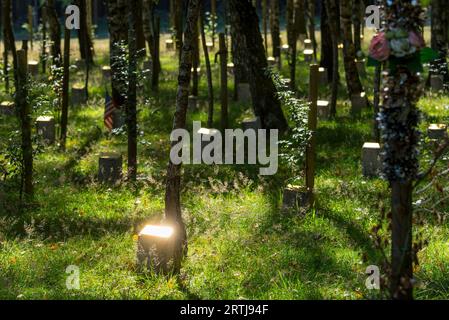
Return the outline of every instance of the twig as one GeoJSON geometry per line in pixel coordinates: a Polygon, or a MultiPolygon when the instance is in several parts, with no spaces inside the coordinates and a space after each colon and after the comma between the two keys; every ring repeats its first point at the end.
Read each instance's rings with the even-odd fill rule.
{"type": "Polygon", "coordinates": [[[424,180],[431,174],[434,168],[440,159],[445,153],[449,148],[449,138],[447,137],[444,144],[440,145],[438,149],[435,153],[434,159],[433,159],[431,164],[427,171],[424,172],[418,175],[417,180],[414,185],[414,189],[415,188],[424,180]]]}

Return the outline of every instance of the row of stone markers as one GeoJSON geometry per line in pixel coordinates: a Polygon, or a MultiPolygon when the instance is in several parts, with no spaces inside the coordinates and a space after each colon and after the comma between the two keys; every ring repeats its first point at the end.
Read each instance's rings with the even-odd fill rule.
{"type": "MultiPolygon", "coordinates": [[[[362,150],[362,172],[363,176],[370,178],[379,177],[381,172],[382,166],[381,149],[381,145],[376,142],[368,142],[363,145],[362,150]]],[[[448,135],[448,124],[431,124],[427,130],[427,135],[430,140],[437,142],[445,139],[448,135]]]]}

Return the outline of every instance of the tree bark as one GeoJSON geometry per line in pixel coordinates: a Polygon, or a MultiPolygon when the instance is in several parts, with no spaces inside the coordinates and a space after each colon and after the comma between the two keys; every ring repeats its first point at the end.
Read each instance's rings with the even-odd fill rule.
{"type": "Polygon", "coordinates": [[[118,45],[126,45],[128,41],[128,33],[127,28],[123,28],[123,21],[127,21],[127,0],[108,0],[108,20],[110,45],[111,75],[112,99],[116,108],[120,109],[125,103],[124,91],[126,86],[126,81],[124,81],[123,76],[120,74],[126,66],[123,66],[120,62],[119,57],[121,53],[121,49],[118,45]]]}
{"type": "Polygon", "coordinates": [[[281,108],[280,103],[276,96],[276,89],[271,78],[266,72],[268,66],[267,59],[263,45],[263,40],[259,28],[258,18],[255,9],[249,0],[229,0],[232,23],[236,34],[240,34],[241,38],[234,54],[239,57],[247,71],[249,80],[254,111],[255,115],[260,117],[263,127],[267,129],[278,129],[282,132],[288,128],[287,122],[281,108]]]}
{"type": "MultiPolygon", "coordinates": [[[[18,65],[17,56],[17,52],[15,42],[15,37],[13,32],[11,15],[12,17],[12,9],[11,0],[3,0],[2,3],[3,33],[4,37],[5,51],[6,52],[5,57],[6,57],[5,61],[7,62],[8,55],[8,51],[12,52],[13,61],[14,75],[15,85],[17,88],[17,69],[18,65]]],[[[7,66],[7,63],[4,65],[7,66]]],[[[4,74],[7,75],[7,72],[4,74]]]]}
{"type": "Polygon", "coordinates": [[[362,0],[353,0],[353,18],[354,42],[355,52],[356,54],[360,51],[362,50],[361,42],[362,28],[362,0]]]}
{"type": "Polygon", "coordinates": [[[206,39],[204,25],[204,17],[202,13],[200,13],[200,25],[201,37],[202,45],[206,63],[207,82],[208,86],[208,120],[207,122],[208,128],[212,128],[213,124],[214,108],[214,98],[212,78],[211,65],[209,55],[208,48],[206,44],[206,39]]]}
{"type": "Polygon", "coordinates": [[[317,59],[317,43],[315,33],[315,12],[316,14],[315,0],[307,0],[307,5],[308,3],[307,10],[309,21],[309,36],[312,43],[313,48],[314,52],[314,56],[315,62],[317,59]]]}
{"type": "Polygon", "coordinates": [[[339,82],[339,52],[338,48],[339,40],[339,32],[340,28],[339,19],[339,5],[338,0],[325,0],[325,9],[327,14],[332,43],[332,59],[333,63],[332,76],[331,95],[330,108],[330,116],[335,118],[337,110],[337,105],[339,82]]]}
{"type": "Polygon", "coordinates": [[[429,83],[431,74],[439,74],[444,76],[445,84],[449,83],[449,73],[447,61],[447,54],[449,38],[449,31],[447,27],[449,23],[449,13],[447,9],[447,1],[441,0],[432,0],[431,5],[432,10],[431,13],[431,47],[439,53],[439,58],[431,63],[429,75],[429,83]]]}
{"type": "Polygon", "coordinates": [[[69,89],[70,75],[69,71],[70,63],[70,51],[71,33],[69,29],[64,26],[64,48],[63,71],[63,84],[62,97],[61,120],[60,143],[61,150],[65,152],[66,146],[67,132],[68,120],[69,98],[69,89]]]}
{"type": "Polygon", "coordinates": [[[61,65],[62,56],[61,55],[61,29],[59,20],[57,12],[55,6],[54,0],[47,0],[47,7],[46,11],[49,25],[50,38],[51,42],[51,52],[52,60],[54,65],[61,65]]]}
{"type": "Polygon", "coordinates": [[[220,91],[221,109],[221,127],[223,133],[228,127],[228,85],[227,64],[227,60],[228,54],[226,45],[225,34],[220,32],[219,37],[219,41],[220,63],[220,75],[221,73],[220,81],[221,93],[220,91]]]}
{"type": "Polygon", "coordinates": [[[135,28],[139,18],[138,9],[138,0],[129,0],[128,5],[129,5],[128,18],[128,45],[129,55],[128,78],[128,86],[126,110],[127,122],[128,146],[128,179],[133,182],[136,181],[137,175],[137,70],[138,48],[137,37],[138,35],[135,28]]]}
{"type": "MultiPolygon", "coordinates": [[[[86,0],[74,0],[75,4],[79,7],[80,11],[80,28],[78,31],[78,35],[80,50],[81,59],[85,60],[86,64],[93,64],[94,50],[92,36],[92,31],[89,27],[87,16],[87,9],[86,0]]],[[[127,20],[122,20],[121,22],[123,26],[123,21],[127,20]]]]}
{"type": "MultiPolygon", "coordinates": [[[[194,34],[193,30],[198,22],[201,0],[189,0],[188,9],[184,40],[180,58],[178,82],[178,87],[176,103],[176,108],[173,125],[173,130],[186,128],[186,117],[191,76],[191,71],[193,58],[194,34]]],[[[174,273],[179,273],[181,265],[182,257],[187,253],[187,235],[185,226],[182,217],[180,198],[181,170],[181,164],[175,165],[170,159],[167,171],[167,178],[165,200],[165,213],[167,220],[175,225],[177,229],[176,234],[178,237],[174,257],[174,273]]],[[[177,142],[173,142],[172,146],[176,145],[177,142]]]]}
{"type": "Polygon", "coordinates": [[[355,48],[353,43],[352,24],[351,22],[352,12],[351,0],[340,0],[340,13],[342,32],[344,48],[343,49],[345,72],[346,80],[349,96],[355,95],[359,94],[363,92],[363,88],[358,72],[355,60],[356,60],[355,48]]]}
{"type": "MultiPolygon", "coordinates": [[[[333,50],[333,46],[332,31],[329,20],[327,12],[327,5],[326,0],[321,0],[321,57],[320,66],[327,69],[327,78],[329,82],[332,82],[333,71],[334,67],[333,50]]],[[[338,49],[337,52],[338,55],[338,49]]]]}
{"type": "MultiPolygon", "coordinates": [[[[279,0],[269,0],[271,1],[270,6],[271,11],[270,14],[270,27],[272,43],[272,56],[277,59],[281,60],[281,54],[280,27],[280,23],[279,19],[280,15],[280,7],[279,0]]],[[[281,65],[280,63],[279,61],[279,65],[281,65]]]]}

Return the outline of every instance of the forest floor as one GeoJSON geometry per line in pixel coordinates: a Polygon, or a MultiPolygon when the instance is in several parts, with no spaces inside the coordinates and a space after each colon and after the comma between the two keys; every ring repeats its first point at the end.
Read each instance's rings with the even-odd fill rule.
{"type": "MultiPolygon", "coordinates": [[[[343,85],[338,105],[338,115],[334,121],[319,121],[316,189],[318,202],[315,210],[303,216],[281,211],[282,190],[290,174],[283,166],[274,177],[259,177],[257,167],[243,166],[184,166],[182,195],[183,215],[188,228],[189,249],[179,278],[167,278],[138,273],[136,269],[136,241],[139,228],[147,221],[159,221],[164,211],[164,184],[169,152],[169,138],[175,106],[177,67],[175,54],[165,52],[162,56],[163,70],[159,95],[155,96],[145,87],[141,88],[139,111],[139,178],[136,184],[123,183],[114,187],[103,186],[96,181],[99,153],[109,151],[122,152],[126,164],[126,133],[107,134],[103,124],[104,92],[100,66],[107,64],[107,41],[100,40],[96,42],[97,66],[92,72],[89,104],[70,109],[68,151],[62,154],[56,147],[46,147],[35,160],[36,198],[34,204],[25,208],[19,205],[18,183],[13,179],[0,180],[0,299],[377,299],[383,297],[381,292],[367,290],[365,270],[370,265],[378,265],[382,274],[388,272],[382,268],[382,254],[375,245],[371,230],[381,219],[381,212],[389,209],[389,191],[387,183],[380,179],[365,179],[361,173],[361,150],[363,143],[372,140],[373,111],[366,109],[360,119],[351,118],[343,85]],[[80,268],[80,290],[67,290],[65,269],[72,264],[80,268]],[[17,230],[25,224],[25,230],[19,235],[17,230]]],[[[419,285],[415,293],[417,299],[449,298],[449,224],[447,218],[449,205],[443,201],[445,216],[437,216],[431,213],[421,214],[423,224],[416,228],[429,243],[419,254],[420,265],[415,270],[419,285]]],[[[449,121],[449,97],[427,93],[419,103],[424,113],[423,132],[429,123],[449,121]]],[[[201,108],[188,114],[189,130],[194,119],[206,123],[207,98],[206,75],[202,74],[200,86],[201,108]]],[[[9,143],[10,134],[19,128],[17,121],[10,117],[0,116],[0,147],[3,151],[9,143]]],[[[251,115],[251,105],[232,102],[230,106],[230,122],[232,127],[239,127],[242,119],[251,115]]],[[[298,69],[301,92],[307,92],[308,71],[305,62],[300,62],[298,69]]],[[[218,65],[213,65],[216,115],[219,108],[218,65]]],[[[421,156],[424,167],[428,165],[427,151],[432,145],[423,139],[421,156]]],[[[35,107],[34,116],[53,113],[53,109],[45,105],[35,107]]],[[[364,81],[372,101],[372,69],[364,81]]],[[[424,195],[415,195],[418,212],[421,197],[436,195],[437,191],[431,190],[424,195]]],[[[73,72],[72,82],[82,81],[82,76],[73,72]]],[[[329,92],[322,88],[321,97],[325,97],[329,92]]],[[[8,99],[2,88],[1,99],[8,99]]],[[[219,126],[219,118],[215,116],[215,125],[219,126]]],[[[230,80],[230,93],[234,89],[230,80]]]]}

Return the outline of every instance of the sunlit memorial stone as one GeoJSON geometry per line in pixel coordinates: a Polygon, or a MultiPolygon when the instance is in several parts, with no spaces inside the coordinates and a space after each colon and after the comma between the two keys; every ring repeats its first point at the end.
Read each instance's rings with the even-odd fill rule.
{"type": "Polygon", "coordinates": [[[234,71],[234,63],[230,62],[232,63],[228,63],[227,66],[227,71],[232,74],[234,71]]]}
{"type": "Polygon", "coordinates": [[[305,208],[309,202],[309,193],[303,187],[291,185],[289,185],[284,189],[283,196],[283,201],[282,210],[296,210],[299,212],[301,208],[305,208]]]}
{"type": "Polygon", "coordinates": [[[319,118],[322,119],[327,119],[330,117],[330,113],[329,102],[325,100],[318,100],[317,103],[317,113],[319,118]]]}
{"type": "Polygon", "coordinates": [[[379,176],[381,168],[381,159],[380,155],[381,151],[381,147],[379,143],[364,143],[362,150],[362,172],[363,176],[368,177],[374,177],[379,176]]]}
{"type": "Polygon", "coordinates": [[[10,101],[2,101],[0,105],[0,114],[7,116],[10,116],[14,114],[14,109],[15,107],[14,102],[10,101]]]}
{"type": "Polygon", "coordinates": [[[98,179],[100,183],[104,183],[115,184],[121,180],[122,176],[122,156],[117,153],[101,153],[99,159],[99,166],[98,179]]]}
{"type": "Polygon", "coordinates": [[[111,78],[111,67],[109,66],[103,66],[102,69],[102,75],[104,80],[110,80],[111,78]]]}
{"type": "Polygon", "coordinates": [[[39,73],[39,65],[38,61],[32,60],[31,59],[28,63],[28,70],[29,74],[33,76],[37,76],[39,73]]]}
{"type": "Polygon", "coordinates": [[[312,50],[313,53],[313,49],[312,40],[308,39],[305,39],[304,42],[304,47],[305,49],[309,49],[312,50]]]}
{"type": "Polygon", "coordinates": [[[352,95],[351,100],[351,112],[353,116],[360,116],[362,111],[362,109],[367,107],[367,101],[365,92],[361,92],[363,93],[352,95]]]}
{"type": "Polygon", "coordinates": [[[198,109],[198,97],[196,96],[190,95],[188,98],[188,108],[192,111],[197,111],[198,109]]]}
{"type": "Polygon", "coordinates": [[[169,39],[165,41],[166,48],[169,52],[170,51],[174,49],[174,41],[171,39],[169,39]]]}
{"type": "Polygon", "coordinates": [[[328,83],[328,75],[327,68],[321,67],[319,69],[319,74],[320,84],[323,85],[327,85],[328,83]]]}
{"type": "MultiPolygon", "coordinates": [[[[197,132],[197,133],[201,140],[201,152],[212,142],[217,138],[221,136],[221,134],[219,130],[215,129],[204,128],[200,128],[197,132]]],[[[213,156],[214,152],[209,153],[213,156]]]]}
{"type": "Polygon", "coordinates": [[[305,62],[312,62],[313,60],[313,56],[314,52],[313,49],[305,49],[303,53],[304,53],[304,58],[305,62]]]}
{"type": "Polygon", "coordinates": [[[269,66],[273,67],[277,65],[277,62],[275,57],[268,57],[267,60],[269,66]]]}
{"type": "Polygon", "coordinates": [[[285,53],[288,53],[289,49],[289,45],[287,44],[285,44],[281,46],[281,51],[285,53]]]}
{"type": "Polygon", "coordinates": [[[214,50],[214,46],[213,42],[208,42],[207,41],[206,46],[208,50],[208,52],[210,52],[214,50]]]}
{"type": "Polygon", "coordinates": [[[262,129],[262,126],[261,121],[259,117],[257,117],[253,119],[246,119],[242,121],[242,130],[245,131],[249,129],[252,129],[256,131],[257,134],[257,130],[262,129]]]}
{"type": "Polygon", "coordinates": [[[167,225],[146,225],[138,235],[137,254],[137,258],[138,268],[159,274],[160,273],[167,274],[173,267],[173,259],[175,251],[175,247],[178,237],[175,227],[167,225]]]}
{"type": "Polygon", "coordinates": [[[248,83],[239,83],[238,86],[238,94],[237,94],[239,103],[240,102],[250,102],[251,100],[250,84],[248,83]]]}
{"type": "Polygon", "coordinates": [[[72,86],[72,98],[71,96],[72,105],[77,106],[82,105],[87,103],[87,98],[85,86],[80,84],[75,84],[77,85],[72,86]]]}
{"type": "Polygon", "coordinates": [[[49,145],[54,144],[55,140],[55,121],[53,117],[47,116],[41,116],[37,118],[36,123],[36,127],[38,136],[42,139],[44,143],[49,145]]]}
{"type": "Polygon", "coordinates": [[[445,139],[447,136],[447,132],[448,126],[444,124],[431,124],[428,128],[427,132],[430,139],[438,140],[445,139]]]}
{"type": "Polygon", "coordinates": [[[431,86],[432,91],[438,92],[444,90],[444,77],[441,75],[432,75],[430,80],[431,86]]]}

